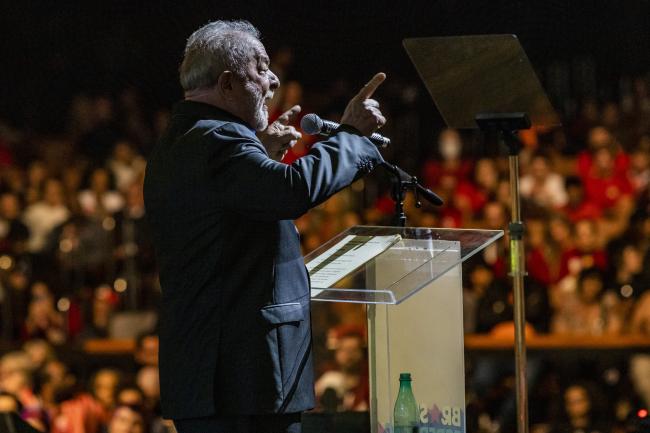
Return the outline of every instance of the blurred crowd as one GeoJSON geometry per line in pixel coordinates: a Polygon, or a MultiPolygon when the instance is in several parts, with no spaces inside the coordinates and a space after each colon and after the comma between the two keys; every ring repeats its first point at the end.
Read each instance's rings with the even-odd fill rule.
{"type": "MultiPolygon", "coordinates": [[[[4,354],[0,359],[0,412],[18,412],[23,420],[38,430],[55,433],[71,432],[144,433],[157,433],[175,432],[171,423],[160,418],[159,411],[160,392],[158,374],[158,338],[156,334],[141,334],[137,341],[137,346],[129,369],[118,369],[112,366],[101,366],[85,377],[64,361],[65,354],[54,349],[53,345],[42,339],[30,339],[18,349],[4,354]]],[[[8,428],[3,422],[0,426],[0,431],[16,431],[8,428]]]]}
{"type": "MultiPolygon", "coordinates": [[[[125,433],[174,431],[159,415],[157,366],[157,307],[160,294],[154,253],[147,232],[141,187],[147,155],[169,120],[170,107],[151,110],[133,87],[110,94],[77,94],[69,105],[67,133],[54,135],[16,129],[0,120],[0,320],[2,324],[0,371],[0,411],[16,410],[38,430],[57,433],[125,433]],[[89,372],[76,362],[66,362],[66,352],[94,339],[135,339],[138,345],[132,360],[117,367],[109,362],[89,372]]],[[[650,334],[650,82],[643,76],[625,81],[616,99],[581,98],[572,110],[563,110],[563,128],[535,128],[521,133],[521,194],[526,233],[526,309],[530,333],[603,336],[650,334]]],[[[440,128],[422,114],[422,104],[432,104],[422,88],[393,75],[377,95],[389,121],[383,131],[395,144],[384,156],[417,175],[421,182],[445,199],[445,205],[416,207],[412,196],[405,201],[409,226],[506,229],[510,218],[510,194],[507,158],[498,155],[494,145],[475,132],[440,128]]],[[[580,354],[560,360],[531,355],[529,374],[533,420],[537,432],[590,432],[627,431],[647,418],[650,405],[650,356],[641,354],[625,359],[580,354]]],[[[316,391],[321,411],[368,410],[368,377],[364,312],[357,304],[314,305],[314,334],[318,376],[316,391]]],[[[297,220],[305,254],[352,225],[391,225],[395,205],[390,196],[390,177],[379,172],[361,180],[297,220]]],[[[508,240],[506,236],[465,265],[463,286],[465,333],[512,334],[513,301],[508,269],[508,240]]],[[[514,417],[511,364],[488,355],[468,361],[468,426],[475,421],[477,431],[511,431],[514,417]]],[[[272,120],[294,104],[336,121],[355,87],[342,78],[323,88],[308,88],[290,79],[291,51],[284,48],[275,53],[271,67],[284,82],[269,105],[272,120]]],[[[315,140],[305,135],[284,159],[287,164],[306,153],[315,140]]]]}

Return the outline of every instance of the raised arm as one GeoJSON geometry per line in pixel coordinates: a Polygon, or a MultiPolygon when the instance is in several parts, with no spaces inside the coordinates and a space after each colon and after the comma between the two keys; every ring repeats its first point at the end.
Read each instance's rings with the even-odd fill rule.
{"type": "MultiPolygon", "coordinates": [[[[358,135],[343,127],[338,133],[314,145],[308,154],[289,165],[277,162],[269,157],[260,143],[251,139],[245,142],[233,143],[235,150],[214,174],[215,187],[225,208],[244,214],[253,219],[266,220],[295,219],[370,171],[383,160],[377,148],[366,138],[358,135]]],[[[214,132],[221,142],[242,140],[236,133],[223,128],[214,132]]]]}

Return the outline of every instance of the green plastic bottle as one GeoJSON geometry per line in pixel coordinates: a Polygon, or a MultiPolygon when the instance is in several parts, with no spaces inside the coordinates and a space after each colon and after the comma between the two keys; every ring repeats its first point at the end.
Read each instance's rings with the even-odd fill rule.
{"type": "Polygon", "coordinates": [[[412,390],[411,383],[412,379],[410,373],[401,373],[399,378],[400,386],[394,409],[394,433],[417,433],[419,421],[419,410],[412,390]]]}

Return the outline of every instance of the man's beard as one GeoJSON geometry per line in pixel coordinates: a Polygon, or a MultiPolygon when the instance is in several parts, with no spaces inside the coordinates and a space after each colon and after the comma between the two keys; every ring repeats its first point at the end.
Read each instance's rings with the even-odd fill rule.
{"type": "Polygon", "coordinates": [[[265,104],[265,97],[255,86],[250,83],[246,83],[247,95],[247,99],[245,102],[247,112],[251,113],[252,121],[251,125],[256,131],[261,131],[267,128],[268,124],[268,110],[265,104]]]}

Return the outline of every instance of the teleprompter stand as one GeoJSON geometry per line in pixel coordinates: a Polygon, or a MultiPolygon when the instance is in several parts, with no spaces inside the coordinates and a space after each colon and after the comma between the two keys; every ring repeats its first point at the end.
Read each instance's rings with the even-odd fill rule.
{"type": "Polygon", "coordinates": [[[485,132],[496,133],[500,141],[508,150],[512,215],[508,230],[510,238],[510,264],[514,295],[515,354],[517,407],[517,433],[528,433],[528,412],[526,370],[525,320],[524,288],[525,260],[523,244],[524,226],[521,217],[519,183],[519,153],[522,147],[517,135],[518,130],[529,129],[531,125],[549,127],[560,126],[558,118],[540,84],[523,49],[514,35],[485,35],[452,37],[404,39],[404,46],[449,128],[480,129],[485,132]]]}
{"type": "Polygon", "coordinates": [[[519,153],[522,147],[521,143],[516,133],[520,130],[530,128],[530,121],[526,113],[481,113],[476,116],[476,121],[480,129],[486,133],[492,133],[496,132],[499,142],[508,149],[510,194],[511,204],[511,221],[508,227],[508,231],[510,242],[510,260],[511,276],[513,280],[514,306],[515,341],[516,384],[518,407],[518,431],[524,433],[528,432],[528,406],[526,374],[525,311],[524,278],[526,274],[525,269],[525,257],[523,240],[524,226],[521,215],[519,180],[519,153]]]}

